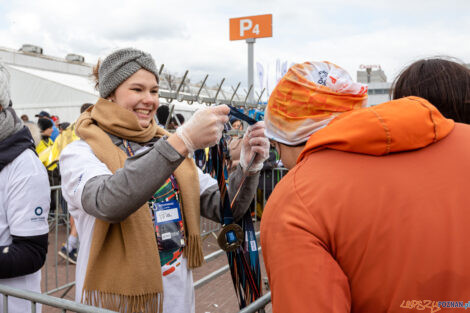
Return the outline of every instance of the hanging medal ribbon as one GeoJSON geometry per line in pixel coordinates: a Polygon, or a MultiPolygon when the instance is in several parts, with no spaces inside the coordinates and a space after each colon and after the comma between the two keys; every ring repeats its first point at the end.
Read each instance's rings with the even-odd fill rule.
{"type": "MultiPolygon", "coordinates": [[[[222,249],[226,251],[232,279],[239,303],[240,310],[257,299],[261,296],[261,274],[257,242],[250,211],[248,210],[239,222],[235,223],[232,211],[232,207],[247,175],[248,169],[245,172],[240,185],[234,198],[231,204],[228,194],[227,189],[228,174],[225,160],[228,154],[226,141],[223,136],[218,144],[210,149],[210,156],[212,163],[212,176],[217,179],[219,185],[220,193],[222,217],[222,230],[218,237],[218,242],[222,249]]],[[[242,116],[250,125],[257,122],[254,120],[247,120],[247,116],[238,111],[237,117],[242,116]]],[[[231,106],[231,114],[235,109],[231,106]]],[[[250,161],[250,167],[254,159],[250,161]]]]}

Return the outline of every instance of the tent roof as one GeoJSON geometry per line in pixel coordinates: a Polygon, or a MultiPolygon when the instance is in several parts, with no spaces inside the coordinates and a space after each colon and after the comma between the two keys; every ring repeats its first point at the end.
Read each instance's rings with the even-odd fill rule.
{"type": "Polygon", "coordinates": [[[52,71],[42,70],[29,68],[16,65],[8,65],[8,67],[45,79],[61,85],[62,85],[85,92],[98,97],[98,92],[94,88],[94,84],[91,78],[85,76],[81,76],[72,74],[61,73],[52,71]]]}

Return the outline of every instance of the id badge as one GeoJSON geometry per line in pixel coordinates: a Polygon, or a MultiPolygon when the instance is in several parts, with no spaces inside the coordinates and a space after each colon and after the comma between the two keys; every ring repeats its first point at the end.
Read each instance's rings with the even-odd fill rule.
{"type": "Polygon", "coordinates": [[[178,249],[185,246],[183,221],[182,220],[180,203],[176,200],[154,203],[152,208],[154,215],[154,223],[159,251],[164,251],[178,249]]]}

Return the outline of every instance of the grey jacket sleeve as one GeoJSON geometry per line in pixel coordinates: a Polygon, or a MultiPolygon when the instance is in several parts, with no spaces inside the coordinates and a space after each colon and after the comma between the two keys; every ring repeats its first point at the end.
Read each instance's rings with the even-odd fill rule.
{"type": "MultiPolygon", "coordinates": [[[[248,209],[250,204],[254,197],[259,179],[259,172],[247,176],[242,188],[232,209],[235,221],[241,219],[248,209]]],[[[222,219],[220,204],[220,192],[216,182],[201,193],[201,215],[207,218],[220,223],[222,219]]],[[[238,165],[235,171],[230,174],[229,179],[229,184],[228,188],[229,198],[232,199],[236,193],[243,175],[243,171],[240,165],[238,165]]]]}
{"type": "Polygon", "coordinates": [[[166,180],[181,163],[185,159],[165,140],[158,140],[152,148],[128,158],[125,163],[123,168],[119,169],[112,175],[102,175],[94,177],[87,181],[84,187],[81,199],[83,208],[85,212],[99,219],[113,223],[117,223],[122,221],[138,209],[153,196],[154,192],[163,185],[166,180]]]}

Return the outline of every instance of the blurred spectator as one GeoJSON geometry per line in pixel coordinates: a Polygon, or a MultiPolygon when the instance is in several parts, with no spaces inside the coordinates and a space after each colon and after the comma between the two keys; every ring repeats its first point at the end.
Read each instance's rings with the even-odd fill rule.
{"type": "MultiPolygon", "coordinates": [[[[30,133],[11,106],[9,80],[9,74],[4,66],[0,62],[0,223],[0,285],[31,291],[40,294],[41,268],[45,262],[48,244],[48,237],[49,227],[47,219],[49,212],[49,194],[50,190],[46,172],[35,154],[33,141],[30,133]]],[[[0,311],[3,312],[5,298],[8,302],[8,313],[19,313],[31,311],[31,302],[19,298],[1,296],[0,301],[0,311]]],[[[35,307],[37,312],[41,312],[41,305],[35,307]]]]}
{"type": "Polygon", "coordinates": [[[32,122],[29,121],[24,123],[26,127],[28,127],[34,141],[35,147],[37,147],[41,140],[41,136],[40,131],[37,125],[32,122]]]}
{"type": "Polygon", "coordinates": [[[239,131],[243,130],[243,125],[241,121],[237,119],[233,121],[232,120],[231,127],[232,125],[232,129],[237,130],[241,130],[239,131]]]}
{"type": "MultiPolygon", "coordinates": [[[[53,121],[49,113],[45,111],[40,111],[39,113],[35,115],[35,117],[42,118],[46,118],[52,121],[52,123],[53,121]]],[[[51,136],[50,134],[50,138],[53,142],[56,139],[59,134],[60,133],[58,129],[55,125],[54,122],[53,124],[53,130],[51,136]]]]}
{"type": "Polygon", "coordinates": [[[181,126],[184,124],[185,120],[184,116],[180,113],[178,113],[176,114],[176,118],[175,120],[177,123],[176,127],[181,126]]]}
{"type": "MultiPolygon", "coordinates": [[[[228,144],[228,148],[230,157],[230,160],[228,164],[227,169],[229,173],[233,172],[237,167],[240,161],[240,156],[242,145],[242,139],[243,138],[238,135],[233,135],[233,137],[229,140],[228,144]]],[[[243,129],[243,125],[241,121],[237,119],[232,119],[231,122],[232,129],[242,131],[243,129]]]]}
{"type": "Polygon", "coordinates": [[[24,122],[28,122],[29,120],[29,119],[28,115],[24,114],[22,115],[21,116],[21,120],[24,122]]]}
{"type": "Polygon", "coordinates": [[[50,119],[44,118],[39,118],[37,125],[38,125],[40,132],[41,136],[41,140],[39,144],[38,144],[36,148],[36,153],[37,151],[38,155],[43,151],[50,146],[52,146],[53,142],[50,137],[53,131],[53,123],[50,119]]]}
{"type": "Polygon", "coordinates": [[[57,128],[59,128],[60,120],[58,116],[56,115],[52,115],[51,119],[54,123],[57,128]]]}
{"type": "Polygon", "coordinates": [[[82,113],[88,109],[90,107],[94,105],[91,103],[85,103],[81,106],[80,111],[80,113],[82,113]]]}
{"type": "Polygon", "coordinates": [[[156,113],[158,122],[163,128],[166,124],[166,122],[169,116],[169,107],[166,105],[160,105],[157,110],[156,113]]]}
{"type": "Polygon", "coordinates": [[[168,128],[168,129],[172,130],[176,130],[179,126],[183,125],[185,121],[184,116],[181,114],[179,113],[175,115],[177,116],[171,118],[170,121],[168,128]]]}
{"type": "Polygon", "coordinates": [[[59,127],[60,134],[61,133],[70,126],[70,123],[68,122],[65,122],[61,123],[58,125],[59,127]]]}
{"type": "Polygon", "coordinates": [[[50,114],[46,111],[40,111],[39,113],[35,115],[35,117],[42,118],[46,118],[51,119],[51,118],[50,114]]]}

